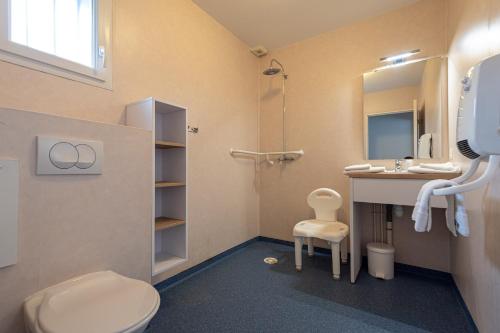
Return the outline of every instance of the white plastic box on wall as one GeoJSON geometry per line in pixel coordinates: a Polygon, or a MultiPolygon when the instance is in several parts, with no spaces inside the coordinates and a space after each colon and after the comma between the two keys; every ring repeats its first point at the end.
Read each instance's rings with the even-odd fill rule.
{"type": "Polygon", "coordinates": [[[0,159],[0,268],[12,265],[17,262],[18,230],[18,207],[19,185],[19,162],[16,160],[0,159]]]}

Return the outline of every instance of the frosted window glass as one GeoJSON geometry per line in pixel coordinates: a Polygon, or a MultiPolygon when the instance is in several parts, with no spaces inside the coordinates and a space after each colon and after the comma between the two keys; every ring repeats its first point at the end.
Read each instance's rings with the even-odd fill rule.
{"type": "Polygon", "coordinates": [[[93,0],[10,0],[10,40],[16,43],[90,67],[94,67],[95,63],[94,30],[95,32],[94,15],[95,6],[93,0]]]}

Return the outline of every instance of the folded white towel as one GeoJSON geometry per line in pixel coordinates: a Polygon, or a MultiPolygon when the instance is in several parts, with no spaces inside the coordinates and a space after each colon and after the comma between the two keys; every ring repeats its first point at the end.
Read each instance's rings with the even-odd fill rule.
{"type": "Polygon", "coordinates": [[[363,173],[376,173],[385,172],[386,170],[386,168],[382,166],[378,167],[371,167],[368,169],[363,169],[347,171],[348,170],[344,171],[344,174],[348,174],[363,173]]]}
{"type": "Polygon", "coordinates": [[[442,188],[444,187],[453,186],[455,183],[451,181],[438,179],[439,180],[433,180],[428,182],[423,185],[418,195],[417,200],[412,215],[412,220],[415,221],[415,230],[418,232],[430,231],[432,226],[432,218],[430,200],[434,189],[442,188]]]}
{"type": "Polygon", "coordinates": [[[444,171],[451,171],[456,170],[457,167],[452,164],[451,162],[446,162],[448,163],[420,163],[420,167],[424,168],[437,170],[444,171]]]}
{"type": "Polygon", "coordinates": [[[447,208],[445,214],[447,227],[452,234],[453,234],[456,238],[457,234],[455,219],[456,203],[454,199],[454,196],[450,195],[446,195],[448,196],[445,196],[447,201],[447,208]]]}
{"type": "Polygon", "coordinates": [[[421,136],[418,141],[418,158],[431,158],[432,156],[432,134],[430,133],[426,133],[421,136]]]}
{"type": "Polygon", "coordinates": [[[456,166],[449,170],[442,170],[427,168],[420,166],[413,166],[408,168],[408,172],[417,173],[456,173],[461,171],[460,167],[456,166]]]}
{"type": "Polygon", "coordinates": [[[360,164],[356,165],[353,165],[347,166],[343,169],[346,171],[362,170],[366,170],[371,168],[372,167],[371,164],[360,164]]]}
{"type": "Polygon", "coordinates": [[[456,208],[455,213],[455,217],[456,229],[461,236],[468,237],[470,234],[470,232],[468,220],[468,216],[465,208],[464,199],[464,195],[460,193],[455,195],[455,206],[456,208]]]}
{"type": "MultiPolygon", "coordinates": [[[[459,185],[452,180],[445,180],[439,179],[430,181],[423,185],[420,191],[412,214],[412,218],[415,222],[415,230],[418,232],[430,231],[432,226],[432,217],[430,201],[434,189],[436,189],[459,185]]],[[[450,195],[446,197],[448,205],[446,213],[446,223],[448,228],[453,235],[457,236],[457,232],[465,237],[469,236],[469,229],[467,213],[464,204],[464,198],[462,194],[457,194],[454,196],[450,195]]]]}

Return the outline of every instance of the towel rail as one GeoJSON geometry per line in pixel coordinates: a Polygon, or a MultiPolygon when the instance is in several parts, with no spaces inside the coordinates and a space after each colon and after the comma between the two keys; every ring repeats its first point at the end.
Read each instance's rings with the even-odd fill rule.
{"type": "MultiPolygon", "coordinates": [[[[433,195],[438,196],[454,195],[460,193],[472,191],[477,189],[488,184],[493,178],[500,165],[500,156],[496,155],[491,155],[485,172],[477,179],[469,183],[440,189],[433,190],[433,195]]],[[[455,179],[456,180],[464,181],[471,177],[477,169],[479,165],[479,158],[472,162],[470,169],[462,176],[455,179]]]]}
{"type": "Polygon", "coordinates": [[[468,170],[465,173],[458,177],[451,180],[459,184],[461,184],[470,179],[474,174],[477,170],[480,164],[482,157],[478,157],[472,161],[470,166],[468,170]]]}

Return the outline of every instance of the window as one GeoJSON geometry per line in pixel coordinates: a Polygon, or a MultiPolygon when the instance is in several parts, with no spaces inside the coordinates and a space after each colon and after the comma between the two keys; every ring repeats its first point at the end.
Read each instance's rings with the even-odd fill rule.
{"type": "Polygon", "coordinates": [[[110,43],[111,9],[112,0],[0,0],[0,59],[6,61],[72,79],[99,86],[111,88],[110,43]]]}

